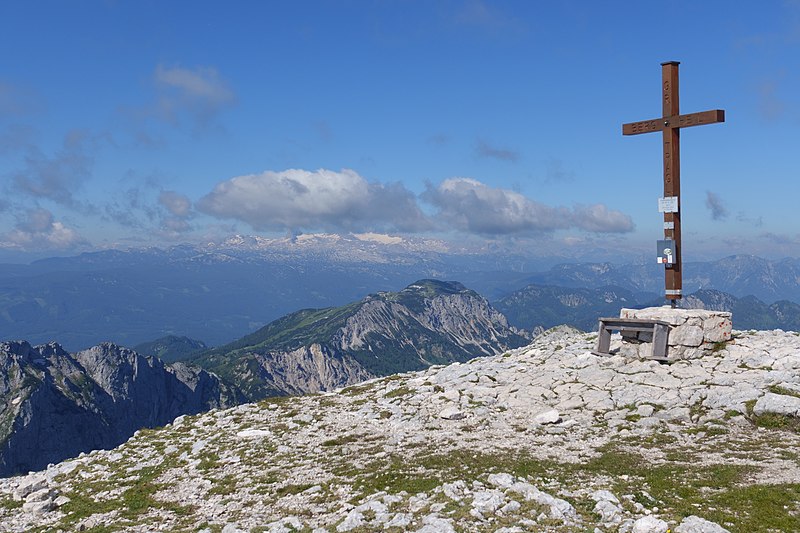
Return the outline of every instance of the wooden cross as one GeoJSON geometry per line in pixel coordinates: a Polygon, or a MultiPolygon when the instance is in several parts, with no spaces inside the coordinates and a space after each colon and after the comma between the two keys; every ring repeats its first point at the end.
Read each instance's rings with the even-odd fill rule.
{"type": "Polygon", "coordinates": [[[680,205],[680,128],[723,122],[725,121],[725,110],[713,110],[683,115],[679,114],[678,70],[679,61],[662,62],[662,118],[624,124],[622,128],[623,135],[633,135],[661,131],[663,136],[664,198],[677,198],[677,207],[674,212],[664,212],[664,231],[665,239],[672,239],[675,244],[672,261],[665,269],[665,296],[674,305],[682,296],[681,228],[680,205]]]}

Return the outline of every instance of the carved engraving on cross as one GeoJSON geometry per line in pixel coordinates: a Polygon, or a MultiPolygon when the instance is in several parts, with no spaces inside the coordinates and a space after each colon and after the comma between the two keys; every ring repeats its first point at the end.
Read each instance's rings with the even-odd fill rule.
{"type": "Polygon", "coordinates": [[[623,135],[633,135],[661,131],[663,135],[664,198],[676,197],[678,208],[664,214],[664,238],[672,240],[675,248],[672,252],[672,262],[665,267],[665,296],[674,306],[677,299],[682,299],[682,280],[680,194],[680,128],[723,122],[725,122],[725,110],[713,110],[683,115],[679,112],[678,69],[679,61],[662,62],[662,118],[623,124],[622,129],[623,135]]]}

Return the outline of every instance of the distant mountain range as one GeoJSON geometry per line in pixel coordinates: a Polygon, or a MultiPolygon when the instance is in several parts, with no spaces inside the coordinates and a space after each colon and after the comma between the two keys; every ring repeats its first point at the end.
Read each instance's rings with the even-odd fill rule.
{"type": "MultiPolygon", "coordinates": [[[[546,329],[557,325],[566,324],[585,331],[595,331],[600,316],[618,316],[621,308],[638,308],[664,305],[664,300],[652,293],[643,292],[638,293],[612,286],[597,289],[571,288],[536,285],[529,285],[493,303],[495,307],[505,315],[512,326],[529,330],[546,329]]],[[[778,329],[800,331],[800,305],[784,300],[768,304],[753,296],[738,298],[725,292],[714,290],[698,290],[679,301],[679,307],[726,311],[733,312],[733,327],[742,330],[754,329],[759,330],[778,329]]]]}
{"type": "MultiPolygon", "coordinates": [[[[0,265],[0,341],[24,338],[37,345],[57,340],[69,350],[78,350],[107,341],[132,346],[166,336],[197,338],[213,347],[228,343],[298,309],[342,306],[377,292],[395,290],[421,278],[455,279],[495,302],[529,285],[595,290],[609,286],[638,300],[643,293],[660,294],[663,288],[663,269],[653,261],[639,264],[581,263],[551,264],[509,249],[455,247],[442,241],[367,234],[363,235],[302,235],[295,238],[273,239],[237,236],[219,244],[87,253],[74,257],[43,259],[28,265],[0,265]]],[[[684,293],[716,289],[740,298],[753,296],[769,305],[781,300],[800,301],[800,259],[771,261],[751,256],[733,256],[716,261],[684,264],[684,293]]]]}
{"type": "Polygon", "coordinates": [[[545,329],[564,324],[586,331],[592,331],[597,328],[598,318],[602,316],[618,316],[621,308],[642,307],[658,298],[655,293],[641,292],[637,293],[623,288],[611,286],[594,289],[561,287],[538,285],[529,285],[496,301],[492,304],[506,316],[510,324],[516,327],[532,331],[538,328],[545,329]]]}
{"type": "MultiPolygon", "coordinates": [[[[753,296],[768,303],[780,300],[800,300],[800,259],[790,258],[774,261],[748,255],[737,255],[710,262],[689,262],[684,264],[683,275],[683,290],[686,295],[700,290],[711,289],[726,292],[738,297],[753,296]]],[[[537,273],[525,278],[523,283],[569,287],[596,288],[610,286],[621,287],[633,291],[662,293],[664,280],[663,267],[653,263],[616,265],[609,263],[575,263],[558,265],[545,272],[537,273]]]]}

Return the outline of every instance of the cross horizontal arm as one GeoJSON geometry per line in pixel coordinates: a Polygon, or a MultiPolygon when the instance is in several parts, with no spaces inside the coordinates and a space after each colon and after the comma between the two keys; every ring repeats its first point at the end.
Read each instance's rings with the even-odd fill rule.
{"type": "Polygon", "coordinates": [[[696,113],[674,116],[631,123],[623,124],[623,135],[633,135],[660,131],[670,128],[681,128],[721,122],[725,122],[725,114],[724,110],[710,110],[696,113]]]}

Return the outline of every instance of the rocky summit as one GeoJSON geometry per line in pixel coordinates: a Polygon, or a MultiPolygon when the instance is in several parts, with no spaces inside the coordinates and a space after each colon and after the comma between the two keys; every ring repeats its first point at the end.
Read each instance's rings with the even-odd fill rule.
{"type": "Polygon", "coordinates": [[[192,416],[182,416],[162,429],[140,431],[117,449],[89,453],[26,476],[0,480],[0,531],[74,531],[333,532],[408,531],[428,532],[615,531],[638,533],[708,533],[800,530],[800,437],[797,432],[800,409],[800,337],[794,333],[775,331],[734,332],[733,339],[706,357],[667,364],[621,357],[592,355],[597,336],[562,327],[548,331],[526,347],[491,356],[373,380],[338,390],[309,396],[275,398],[192,416]]]}

